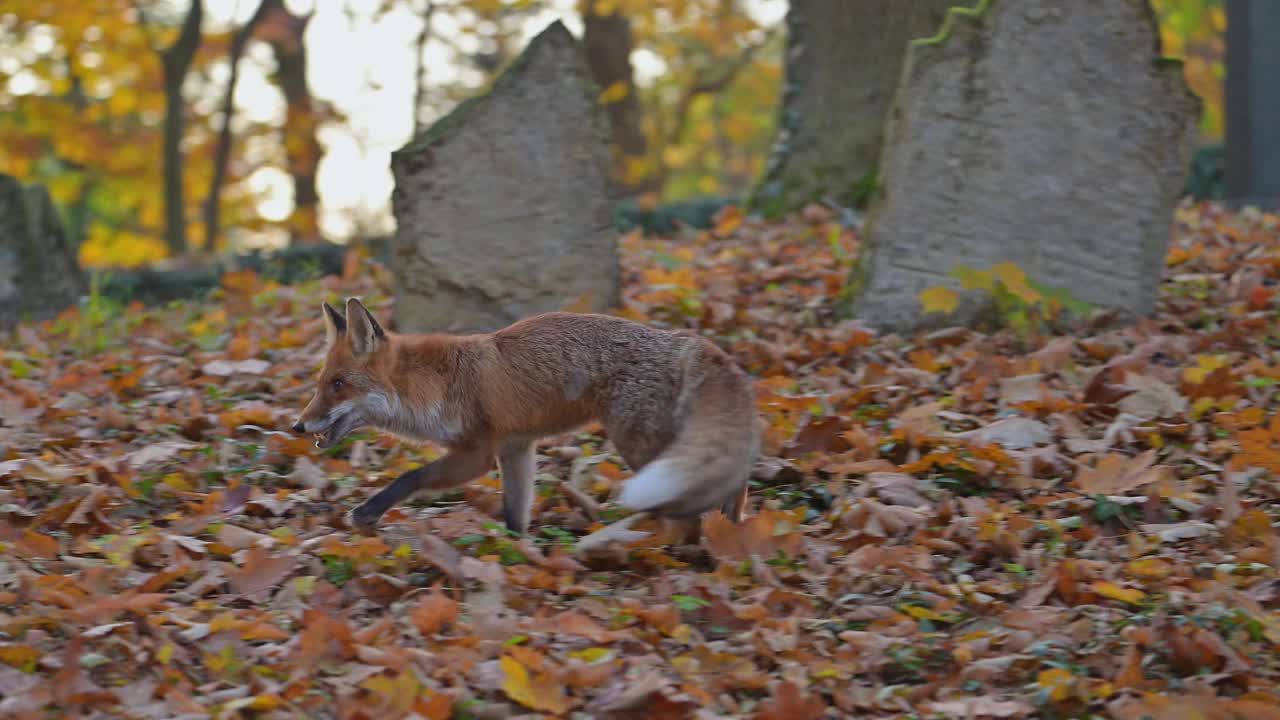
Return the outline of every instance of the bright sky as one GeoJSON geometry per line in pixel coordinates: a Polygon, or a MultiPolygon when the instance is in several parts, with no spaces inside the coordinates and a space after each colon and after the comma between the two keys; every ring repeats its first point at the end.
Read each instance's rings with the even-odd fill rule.
{"type": "MultiPolygon", "coordinates": [[[[322,201],[321,228],[334,239],[360,234],[389,232],[395,227],[388,208],[392,184],[388,154],[408,141],[412,128],[411,106],[415,87],[414,45],[422,20],[403,4],[375,22],[373,16],[376,0],[287,0],[286,4],[294,13],[316,10],[307,31],[309,78],[314,96],[332,103],[348,117],[350,127],[321,134],[326,150],[317,179],[322,201]]],[[[253,66],[272,67],[269,49],[257,43],[243,69],[235,100],[245,118],[267,121],[283,117],[283,101],[277,89],[253,66]]],[[[268,192],[262,210],[271,219],[283,219],[290,209],[292,188],[280,171],[262,170],[250,179],[255,188],[268,192]]],[[[427,43],[427,84],[472,79],[459,74],[474,71],[450,65],[450,54],[441,43],[427,43]]],[[[582,34],[574,0],[549,0],[550,9],[527,24],[525,34],[530,37],[558,16],[574,34],[582,34]]],[[[243,22],[257,6],[256,0],[207,0],[207,21],[222,26],[231,21],[243,22]]],[[[747,0],[746,7],[763,23],[774,23],[785,14],[787,0],[747,0]]],[[[639,52],[633,58],[639,83],[662,71],[660,62],[639,52]]],[[[444,13],[436,13],[433,33],[446,37],[457,32],[444,13]]]]}

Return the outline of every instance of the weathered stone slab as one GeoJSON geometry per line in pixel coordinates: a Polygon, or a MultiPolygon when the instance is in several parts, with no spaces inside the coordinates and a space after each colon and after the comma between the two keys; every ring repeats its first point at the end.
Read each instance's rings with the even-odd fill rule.
{"type": "Polygon", "coordinates": [[[787,39],[784,85],[776,139],[764,177],[752,199],[753,205],[770,216],[795,211],[809,203],[827,201],[846,206],[862,205],[876,178],[885,121],[911,40],[932,34],[940,28],[947,8],[963,0],[875,0],[871,2],[832,2],[828,0],[790,0],[786,17],[787,39]]]}
{"type": "Polygon", "coordinates": [[[1132,316],[1147,313],[1153,308],[1176,205],[1193,145],[1199,105],[1184,83],[1179,63],[1158,58],[1158,28],[1147,0],[988,0],[978,13],[951,10],[943,31],[934,39],[913,43],[889,119],[881,165],[883,182],[868,214],[867,245],[853,281],[853,314],[879,330],[906,331],[931,325],[973,321],[984,307],[982,298],[968,291],[956,315],[925,315],[917,298],[922,290],[939,285],[960,288],[948,273],[961,264],[981,270],[1011,260],[1039,283],[1068,290],[1073,297],[1132,316]]]}
{"type": "Polygon", "coordinates": [[[68,239],[46,189],[38,185],[25,186],[13,177],[0,174],[0,309],[0,330],[10,330],[23,320],[38,320],[48,318],[77,303],[85,288],[84,279],[77,262],[76,249],[68,239]]]}
{"type": "Polygon", "coordinates": [[[395,327],[401,331],[491,330],[532,314],[566,308],[604,310],[618,303],[620,272],[609,175],[608,127],[579,42],[557,21],[540,33],[486,94],[466,101],[391,157],[396,186],[392,202],[398,226],[393,242],[392,266],[396,281],[395,327]]]}

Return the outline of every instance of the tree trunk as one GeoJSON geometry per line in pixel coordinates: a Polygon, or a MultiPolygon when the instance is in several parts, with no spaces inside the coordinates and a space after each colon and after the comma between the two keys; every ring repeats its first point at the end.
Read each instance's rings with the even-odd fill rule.
{"type": "Polygon", "coordinates": [[[311,16],[296,16],[288,11],[282,0],[263,0],[263,4],[274,14],[273,31],[268,38],[277,64],[277,81],[286,99],[287,113],[283,130],[287,164],[294,186],[294,213],[289,222],[291,242],[315,242],[319,240],[318,221],[318,198],[316,175],[321,149],[318,139],[318,112],[307,81],[307,50],[303,36],[311,16]]]}
{"type": "Polygon", "coordinates": [[[182,95],[182,86],[201,41],[200,31],[203,17],[203,0],[194,0],[185,17],[178,37],[172,45],[162,51],[163,81],[166,104],[163,140],[164,194],[165,208],[165,239],[171,254],[177,256],[184,254],[188,246],[185,207],[184,165],[181,146],[185,125],[185,102],[182,95]]]}
{"type": "Polygon", "coordinates": [[[627,88],[624,96],[610,99],[605,105],[610,127],[615,177],[624,191],[635,192],[645,178],[640,163],[646,155],[647,143],[643,130],[641,105],[635,89],[630,56],[635,47],[629,19],[615,7],[609,15],[597,14],[598,0],[585,0],[583,15],[584,27],[583,42],[592,78],[602,92],[607,92],[616,86],[627,88]]]}
{"type": "Polygon", "coordinates": [[[221,125],[214,150],[212,174],[209,191],[204,207],[205,240],[203,248],[207,251],[212,251],[216,248],[220,227],[220,203],[233,143],[232,124],[234,113],[234,94],[239,80],[239,63],[255,29],[266,14],[267,3],[264,1],[242,27],[233,34],[228,54],[230,73],[227,86],[223,96],[221,125]]]}
{"type": "Polygon", "coordinates": [[[1225,179],[1227,198],[1233,201],[1259,204],[1269,208],[1280,208],[1280,137],[1274,129],[1280,125],[1280,88],[1275,81],[1276,72],[1280,69],[1280,45],[1275,42],[1276,33],[1280,31],[1280,6],[1272,0],[1228,0],[1226,93],[1227,117],[1225,179]]]}
{"type": "Polygon", "coordinates": [[[948,6],[970,4],[960,0],[892,0],[833,2],[826,0],[791,0],[787,21],[786,81],[774,150],[762,184],[756,190],[753,204],[770,215],[788,212],[815,201],[831,201],[847,207],[861,205],[875,181],[886,115],[896,88],[910,40],[931,35],[939,29],[948,6]]]}

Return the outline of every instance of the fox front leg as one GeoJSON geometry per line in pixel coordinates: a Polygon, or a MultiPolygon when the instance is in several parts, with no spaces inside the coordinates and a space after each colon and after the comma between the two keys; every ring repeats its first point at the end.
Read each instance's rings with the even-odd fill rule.
{"type": "Polygon", "coordinates": [[[350,523],[361,532],[371,532],[375,530],[380,519],[388,510],[420,492],[445,490],[463,485],[489,471],[493,465],[493,454],[491,448],[481,445],[473,445],[455,449],[447,455],[422,467],[404,473],[352,511],[349,517],[350,523]]]}
{"type": "Polygon", "coordinates": [[[526,440],[509,441],[499,452],[498,459],[503,491],[502,505],[504,523],[510,531],[521,534],[526,533],[530,520],[534,491],[536,464],[533,442],[526,440]]]}

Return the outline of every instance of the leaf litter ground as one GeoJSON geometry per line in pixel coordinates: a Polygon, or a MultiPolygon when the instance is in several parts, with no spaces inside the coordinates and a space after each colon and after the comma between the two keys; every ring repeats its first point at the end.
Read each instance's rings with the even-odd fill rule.
{"type": "Polygon", "coordinates": [[[20,328],[0,364],[0,717],[626,718],[1021,717],[1280,718],[1280,402],[1280,326],[1274,290],[1280,278],[1278,218],[1206,205],[1181,208],[1156,315],[1133,328],[1041,337],[951,329],[911,338],[877,337],[835,313],[858,238],[817,209],[776,224],[755,224],[728,210],[714,231],[664,239],[625,238],[626,316],[707,333],[756,376],[760,410],[770,425],[745,524],[709,517],[702,547],[677,547],[654,525],[621,526],[609,499],[629,473],[597,426],[541,444],[535,528],[525,539],[501,531],[497,477],[390,512],[376,538],[351,533],[342,514],[389,479],[437,454],[367,432],[323,453],[286,430],[309,394],[323,341],[318,302],[363,295],[380,314],[389,309],[387,273],[353,255],[344,276],[284,288],[235,272],[207,302],[119,309],[100,299],[48,323],[20,328]],[[576,552],[577,539],[609,526],[614,540],[589,555],[576,552]]]}

